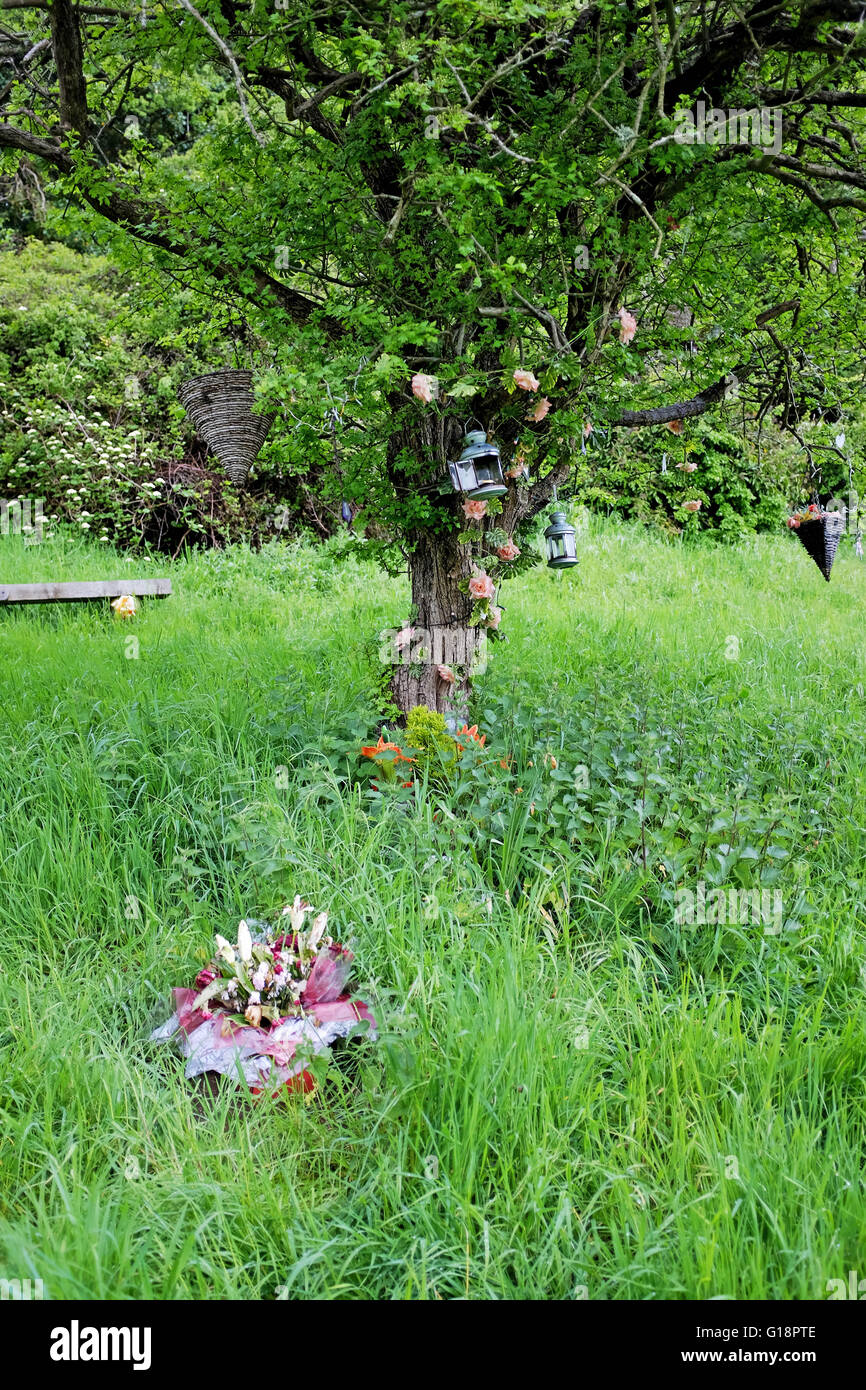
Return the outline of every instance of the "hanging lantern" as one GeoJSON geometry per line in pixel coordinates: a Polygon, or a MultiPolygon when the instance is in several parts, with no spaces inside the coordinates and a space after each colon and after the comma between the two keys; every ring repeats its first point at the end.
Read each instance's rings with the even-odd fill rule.
{"type": "Polygon", "coordinates": [[[556,510],[551,513],[551,523],[544,532],[548,553],[548,566],[555,568],[566,568],[578,564],[576,552],[576,531],[568,523],[564,512],[556,510]]]}
{"type": "Polygon", "coordinates": [[[488,442],[485,430],[474,430],[466,434],[462,454],[457,462],[449,462],[448,466],[454,489],[473,499],[480,499],[504,496],[508,490],[502,474],[499,448],[488,442]]]}

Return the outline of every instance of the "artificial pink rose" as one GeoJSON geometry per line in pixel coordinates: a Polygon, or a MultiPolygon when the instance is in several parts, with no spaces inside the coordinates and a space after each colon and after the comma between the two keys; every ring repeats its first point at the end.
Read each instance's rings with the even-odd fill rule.
{"type": "Polygon", "coordinates": [[[493,629],[497,629],[500,624],[502,616],[502,608],[491,606],[485,620],[485,627],[493,629]]]}
{"type": "Polygon", "coordinates": [[[586,440],[593,432],[593,425],[590,419],[583,424],[583,436],[586,440]]]}
{"type": "Polygon", "coordinates": [[[436,668],[438,676],[445,682],[451,684],[455,683],[456,679],[456,675],[450,666],[439,664],[436,668]]]}
{"type": "Polygon", "coordinates": [[[496,553],[499,559],[503,561],[512,561],[518,557],[521,553],[518,547],[510,540],[497,548],[496,553]]]}
{"type": "Polygon", "coordinates": [[[702,504],[700,499],[688,500],[682,504],[684,509],[690,512],[697,512],[700,508],[702,504]]]}
{"type": "Polygon", "coordinates": [[[518,452],[511,466],[505,470],[505,476],[511,479],[516,479],[523,475],[528,475],[528,465],[522,452],[518,452]]]}
{"type": "Polygon", "coordinates": [[[630,343],[634,337],[637,327],[637,322],[634,316],[627,311],[623,306],[618,310],[620,322],[619,335],[621,343],[626,344],[630,343]]]}
{"type": "Polygon", "coordinates": [[[430,403],[433,398],[433,389],[436,378],[423,373],[416,373],[411,380],[411,388],[414,395],[426,403],[430,403]]]}
{"type": "Polygon", "coordinates": [[[404,625],[394,638],[394,645],[397,650],[401,650],[410,643],[415,633],[415,628],[408,625],[404,625]]]}
{"type": "Polygon", "coordinates": [[[472,520],[481,520],[485,516],[487,509],[487,501],[482,499],[478,500],[467,499],[463,503],[463,511],[467,519],[472,520]]]}
{"type": "Polygon", "coordinates": [[[515,369],[513,375],[513,379],[518,388],[529,391],[536,391],[540,383],[533,373],[524,369],[515,369]]]}
{"type": "Polygon", "coordinates": [[[196,989],[200,992],[216,979],[216,972],[205,966],[198,974],[195,979],[195,983],[196,989]]]}
{"type": "Polygon", "coordinates": [[[538,400],[534,409],[530,414],[528,418],[535,422],[539,422],[544,419],[551,409],[551,402],[546,397],[538,400]]]}
{"type": "Polygon", "coordinates": [[[693,461],[686,461],[676,466],[681,470],[690,473],[696,471],[697,467],[697,463],[693,461]]]}
{"type": "Polygon", "coordinates": [[[477,600],[491,599],[495,592],[495,586],[493,580],[483,571],[475,570],[469,580],[469,591],[472,597],[477,600]]]}

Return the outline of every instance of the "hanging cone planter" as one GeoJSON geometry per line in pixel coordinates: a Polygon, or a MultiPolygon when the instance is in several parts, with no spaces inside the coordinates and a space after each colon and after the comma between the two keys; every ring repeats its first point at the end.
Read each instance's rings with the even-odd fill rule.
{"type": "Polygon", "coordinates": [[[246,370],[226,369],[188,379],[179,389],[179,399],[197,432],[220,461],[233,483],[243,486],[273,422],[274,415],[254,414],[253,373],[246,370]]]}
{"type": "Polygon", "coordinates": [[[788,519],[788,526],[795,531],[799,539],[828,582],[844,526],[844,516],[838,512],[824,512],[813,504],[809,509],[788,519]]]}

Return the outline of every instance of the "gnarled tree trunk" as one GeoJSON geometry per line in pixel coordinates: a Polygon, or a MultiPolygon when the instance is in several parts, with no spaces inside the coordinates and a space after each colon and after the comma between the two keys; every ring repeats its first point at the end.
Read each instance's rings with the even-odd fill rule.
{"type": "MultiPolygon", "coordinates": [[[[474,600],[458,588],[459,581],[468,579],[472,569],[471,547],[457,541],[456,529],[418,529],[411,539],[409,566],[413,612],[411,641],[403,645],[395,644],[390,658],[394,663],[391,687],[394,702],[404,714],[419,704],[445,714],[450,723],[466,718],[471,677],[482,669],[486,651],[486,636],[482,630],[468,626],[474,600]],[[456,676],[454,683],[441,676],[438,666],[452,668],[456,676]]],[[[414,485],[429,489],[447,476],[447,460],[459,455],[463,434],[462,425],[452,417],[419,411],[418,418],[389,441],[389,472],[398,489],[414,485]],[[402,471],[406,463],[423,467],[421,474],[402,471]]],[[[457,507],[456,493],[453,504],[443,497],[443,505],[457,507]]]]}
{"type": "Polygon", "coordinates": [[[418,704],[444,713],[450,721],[466,719],[471,676],[482,670],[486,649],[486,637],[482,630],[468,626],[474,600],[456,586],[471,573],[471,547],[458,543],[455,532],[433,533],[420,533],[410,559],[412,604],[415,612],[411,642],[394,651],[395,666],[391,684],[394,701],[404,714],[418,704]],[[458,677],[453,683],[439,674],[438,666],[450,667],[458,677]]]}

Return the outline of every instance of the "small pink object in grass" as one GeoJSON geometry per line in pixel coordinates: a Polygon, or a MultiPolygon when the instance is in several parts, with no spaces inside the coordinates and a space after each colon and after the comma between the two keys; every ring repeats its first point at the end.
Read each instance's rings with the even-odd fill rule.
{"type": "Polygon", "coordinates": [[[493,597],[495,592],[495,586],[493,580],[483,571],[475,570],[469,580],[469,591],[472,597],[477,600],[489,599],[493,597]]]}
{"type": "Polygon", "coordinates": [[[513,379],[517,387],[523,390],[536,392],[540,384],[539,381],[532,372],[518,367],[513,374],[513,379]]]}
{"type": "Polygon", "coordinates": [[[547,397],[538,400],[534,409],[530,414],[528,418],[534,422],[539,422],[544,419],[551,409],[551,403],[547,397]]]}
{"type": "Polygon", "coordinates": [[[510,562],[517,558],[521,553],[519,548],[515,544],[510,540],[497,548],[496,553],[500,560],[510,562]]]}
{"type": "Polygon", "coordinates": [[[130,618],[134,617],[137,611],[137,606],[135,598],[130,595],[123,595],[114,600],[110,605],[115,612],[116,616],[123,618],[130,618]]]}
{"type": "Polygon", "coordinates": [[[683,503],[684,510],[691,512],[697,512],[701,507],[702,503],[700,499],[693,499],[683,503]]]}
{"type": "Polygon", "coordinates": [[[487,509],[487,501],[482,499],[478,500],[467,499],[463,503],[463,511],[467,519],[472,520],[481,520],[485,516],[487,509]]]}
{"type": "Polygon", "coordinates": [[[411,380],[411,388],[414,395],[426,403],[430,403],[433,398],[433,390],[437,379],[424,373],[416,373],[411,380]]]}
{"type": "Polygon", "coordinates": [[[620,322],[619,333],[620,342],[624,344],[629,344],[635,336],[637,326],[637,322],[634,316],[623,307],[619,308],[619,318],[620,322]]]}

